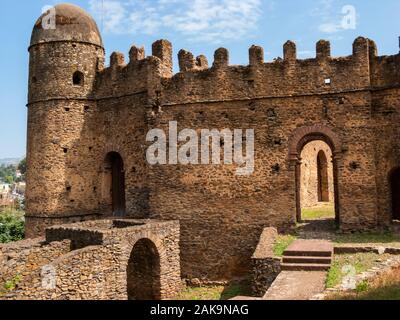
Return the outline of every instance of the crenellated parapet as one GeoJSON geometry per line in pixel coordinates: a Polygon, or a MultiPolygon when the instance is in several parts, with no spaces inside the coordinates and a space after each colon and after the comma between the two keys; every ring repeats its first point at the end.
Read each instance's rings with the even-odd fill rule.
{"type": "Polygon", "coordinates": [[[122,53],[112,53],[110,60],[110,66],[99,72],[97,79],[96,93],[99,97],[130,94],[137,92],[147,92],[152,95],[162,96],[162,103],[169,104],[223,99],[233,99],[334,93],[358,90],[367,90],[374,85],[397,85],[400,66],[398,56],[378,57],[376,44],[367,38],[359,37],[354,42],[351,56],[332,58],[330,41],[321,40],[316,43],[315,58],[299,59],[295,42],[287,41],[283,46],[283,59],[279,58],[271,62],[265,62],[263,47],[253,45],[249,50],[249,65],[245,66],[230,65],[228,49],[220,48],[215,51],[214,60],[210,66],[205,55],[196,56],[187,50],[180,50],[178,56],[179,72],[173,75],[173,49],[171,43],[165,40],[160,40],[153,43],[151,56],[146,57],[144,48],[133,46],[129,53],[129,62],[125,63],[122,53]]]}
{"type": "Polygon", "coordinates": [[[207,58],[203,55],[201,55],[195,58],[193,54],[183,49],[179,51],[178,55],[178,59],[180,72],[200,71],[203,70],[208,69],[208,62],[207,58]]]}

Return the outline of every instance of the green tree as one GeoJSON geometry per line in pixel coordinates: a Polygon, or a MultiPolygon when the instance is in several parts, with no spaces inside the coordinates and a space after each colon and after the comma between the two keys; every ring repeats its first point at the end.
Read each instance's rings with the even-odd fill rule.
{"type": "Polygon", "coordinates": [[[4,178],[4,182],[8,184],[13,184],[14,180],[13,176],[5,176],[4,178]]]}
{"type": "Polygon", "coordinates": [[[25,175],[27,170],[27,166],[26,159],[25,157],[23,160],[22,159],[18,166],[18,170],[20,171],[22,175],[25,175]]]}
{"type": "Polygon", "coordinates": [[[22,213],[16,212],[4,212],[0,214],[0,243],[4,243],[22,240],[24,237],[24,221],[22,213]]]}

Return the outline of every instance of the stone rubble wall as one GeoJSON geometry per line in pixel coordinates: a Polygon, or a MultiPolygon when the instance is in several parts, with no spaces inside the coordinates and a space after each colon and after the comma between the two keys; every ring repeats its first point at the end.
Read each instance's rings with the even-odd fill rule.
{"type": "Polygon", "coordinates": [[[38,238],[36,239],[26,240],[4,245],[0,245],[0,287],[3,287],[6,282],[11,280],[17,276],[23,279],[40,268],[48,263],[69,252],[71,243],[68,239],[61,242],[56,242],[48,243],[42,238],[38,238]]]}
{"type": "MultiPolygon", "coordinates": [[[[140,226],[109,230],[107,227],[111,221],[86,222],[86,223],[56,227],[49,233],[48,241],[56,235],[55,230],[59,230],[59,239],[69,237],[73,239],[72,243],[86,243],[86,246],[78,250],[64,252],[63,255],[54,256],[53,259],[43,259],[38,262],[35,268],[31,268],[17,285],[15,289],[7,293],[3,298],[13,300],[127,300],[127,266],[134,245],[141,239],[147,239],[153,242],[160,258],[160,299],[173,299],[182,289],[180,269],[179,246],[179,223],[173,222],[151,222],[147,219],[140,226]],[[90,247],[88,233],[95,233],[102,234],[102,244],[90,247]],[[47,269],[55,278],[49,277],[44,273],[47,269]],[[53,278],[55,282],[51,282],[53,278]]],[[[41,257],[45,256],[52,246],[60,248],[60,244],[68,244],[71,248],[71,239],[61,242],[52,242],[43,248],[38,246],[37,254],[41,257]]],[[[26,261],[23,257],[23,252],[15,251],[16,256],[22,255],[20,259],[26,261]]],[[[95,242],[99,242],[96,237],[95,242]]]]}
{"type": "Polygon", "coordinates": [[[278,234],[276,228],[265,228],[260,238],[260,241],[252,258],[252,263],[253,267],[252,276],[253,277],[252,284],[252,289],[253,295],[259,297],[263,297],[277,277],[281,271],[281,259],[275,256],[273,250],[278,234]]]}
{"type": "Polygon", "coordinates": [[[331,56],[329,42],[321,41],[316,44],[316,59],[297,59],[296,45],[292,42],[285,43],[283,58],[265,63],[262,48],[254,46],[249,50],[249,66],[230,66],[229,53],[224,47],[217,50],[211,67],[203,57],[181,52],[179,59],[182,72],[172,75],[172,45],[166,41],[159,41],[153,45],[152,57],[145,58],[144,50],[135,47],[131,49],[128,63],[119,52],[112,54],[109,68],[103,68],[104,52],[94,46],[70,43],[43,43],[31,52],[29,92],[28,147],[27,232],[28,237],[40,236],[48,225],[75,222],[108,216],[112,211],[104,181],[104,160],[109,152],[118,152],[125,161],[127,217],[179,220],[181,224],[181,263],[184,278],[205,281],[222,281],[247,274],[252,267],[251,258],[263,229],[269,225],[284,231],[296,224],[296,175],[289,153],[293,133],[300,128],[328,128],[340,138],[341,148],[334,151],[337,162],[338,209],[342,232],[363,231],[389,225],[391,205],[388,174],[394,166],[398,166],[400,129],[399,124],[400,105],[399,90],[393,87],[400,85],[400,56],[378,57],[375,42],[365,38],[356,38],[351,56],[336,58],[331,56]],[[251,176],[236,176],[237,166],[190,165],[186,166],[149,166],[146,160],[146,134],[151,129],[158,128],[168,133],[168,121],[178,121],[179,129],[255,129],[255,173],[251,176]],[[79,88],[71,84],[72,66],[85,71],[85,85],[79,88]]]}

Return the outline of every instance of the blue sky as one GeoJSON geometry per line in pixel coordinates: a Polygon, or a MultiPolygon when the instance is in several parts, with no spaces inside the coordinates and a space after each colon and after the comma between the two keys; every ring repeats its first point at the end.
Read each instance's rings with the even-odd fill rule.
{"type": "MultiPolygon", "coordinates": [[[[265,49],[267,61],[282,55],[282,44],[290,39],[296,41],[300,58],[314,57],[315,53],[315,43],[320,39],[331,40],[333,56],[351,55],[351,45],[355,38],[360,35],[368,37],[376,41],[381,55],[398,53],[398,36],[400,36],[400,1],[396,0],[267,0],[78,0],[71,2],[84,8],[94,16],[102,33],[108,57],[113,50],[127,53],[132,44],[144,45],[150,55],[151,42],[165,37],[173,43],[175,55],[182,47],[196,54],[205,54],[211,63],[214,50],[222,45],[230,50],[232,64],[248,64],[248,48],[253,44],[262,45],[265,49]]],[[[33,24],[40,15],[43,7],[47,5],[54,5],[58,1],[48,0],[27,1],[23,0],[0,0],[0,36],[2,43],[0,50],[0,141],[0,158],[24,156],[26,146],[26,114],[28,66],[28,54],[27,49],[33,24]]]]}

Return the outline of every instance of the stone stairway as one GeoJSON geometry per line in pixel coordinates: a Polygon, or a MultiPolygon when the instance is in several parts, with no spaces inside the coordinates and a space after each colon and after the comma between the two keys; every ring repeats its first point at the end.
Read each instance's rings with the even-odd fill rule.
{"type": "Polygon", "coordinates": [[[284,253],[282,263],[281,265],[282,271],[327,271],[331,266],[334,247],[329,241],[315,240],[297,240],[287,248],[284,253]]]}
{"type": "Polygon", "coordinates": [[[333,245],[329,241],[317,240],[298,240],[291,244],[284,253],[281,267],[282,271],[266,293],[262,300],[307,300],[320,293],[325,290],[325,282],[327,274],[332,262],[334,249],[333,245]]]}

